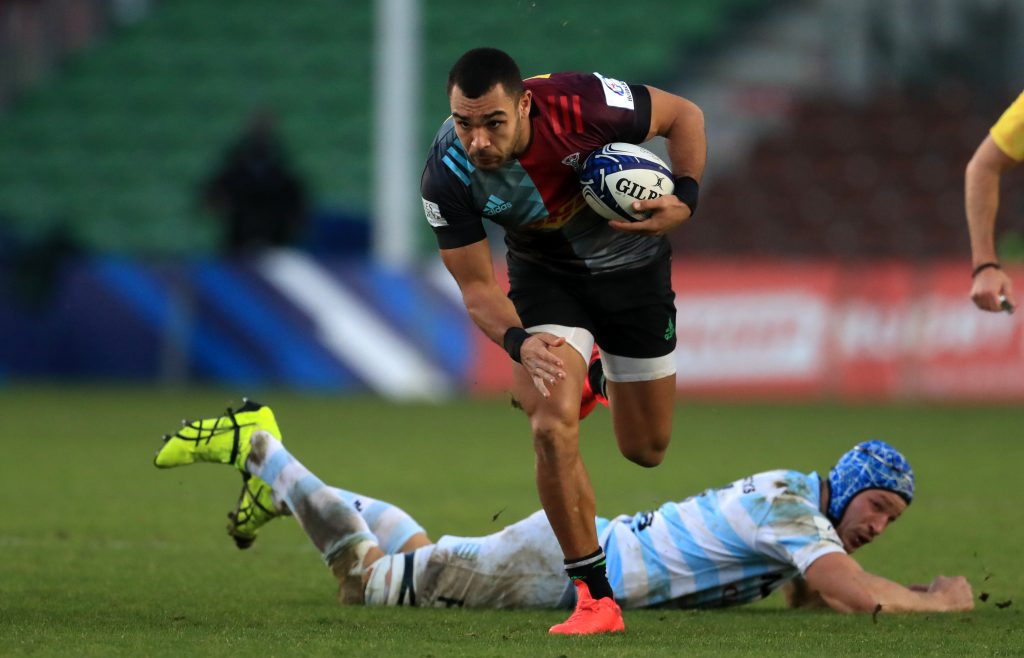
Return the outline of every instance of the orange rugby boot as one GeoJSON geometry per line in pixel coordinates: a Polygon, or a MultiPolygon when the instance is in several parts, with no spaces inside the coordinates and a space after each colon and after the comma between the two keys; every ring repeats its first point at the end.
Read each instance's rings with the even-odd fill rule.
{"type": "Polygon", "coordinates": [[[549,634],[571,634],[580,635],[619,632],[624,632],[625,628],[621,610],[617,603],[610,597],[595,599],[590,595],[589,588],[583,580],[577,580],[573,582],[577,589],[577,603],[575,611],[565,622],[552,626],[549,630],[549,634]]]}

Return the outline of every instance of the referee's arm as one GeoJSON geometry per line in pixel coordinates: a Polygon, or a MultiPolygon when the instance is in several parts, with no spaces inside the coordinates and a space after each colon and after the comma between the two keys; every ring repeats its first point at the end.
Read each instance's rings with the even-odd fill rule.
{"type": "Polygon", "coordinates": [[[970,296],[978,308],[989,311],[1001,311],[1001,295],[1012,305],[1016,306],[1010,279],[997,265],[978,269],[982,264],[999,264],[995,242],[995,229],[1000,193],[1000,179],[1003,173],[1019,163],[1001,150],[989,134],[981,143],[966,167],[965,178],[965,202],[972,257],[972,266],[975,270],[970,296]]]}

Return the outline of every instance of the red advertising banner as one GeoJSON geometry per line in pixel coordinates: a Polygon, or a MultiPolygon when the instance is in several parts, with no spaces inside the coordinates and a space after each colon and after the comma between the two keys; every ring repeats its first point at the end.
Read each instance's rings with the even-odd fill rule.
{"type": "Polygon", "coordinates": [[[784,394],[804,397],[816,394],[826,373],[829,303],[836,286],[837,271],[835,267],[818,264],[796,264],[783,267],[747,262],[689,261],[676,264],[673,270],[673,285],[677,295],[677,383],[681,391],[733,395],[784,394]]]}
{"type": "MultiPolygon", "coordinates": [[[[709,261],[680,261],[673,268],[673,282],[677,295],[677,383],[682,396],[787,398],[985,400],[1024,400],[1024,330],[1020,316],[978,311],[969,300],[970,276],[962,262],[921,265],[879,262],[845,265],[831,262],[709,261]]],[[[511,364],[502,350],[477,332],[478,347],[471,389],[485,394],[508,391],[511,383],[511,364]]],[[[1015,280],[1024,282],[1024,268],[1009,269],[1015,280]]],[[[495,269],[504,280],[504,265],[500,261],[495,269]]]]}
{"type": "MultiPolygon", "coordinates": [[[[902,393],[909,396],[942,399],[1017,400],[1024,399],[1024,326],[1020,312],[1011,316],[1004,313],[989,313],[978,311],[967,297],[969,288],[963,265],[934,266],[922,272],[922,295],[912,326],[906,328],[913,340],[909,353],[912,359],[902,393]]],[[[1024,276],[1024,267],[1008,271],[1015,281],[1021,281],[1024,276]]]]}

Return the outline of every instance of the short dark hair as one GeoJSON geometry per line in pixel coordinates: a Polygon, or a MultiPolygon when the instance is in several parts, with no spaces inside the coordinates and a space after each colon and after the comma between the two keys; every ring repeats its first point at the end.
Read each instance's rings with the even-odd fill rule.
{"type": "Polygon", "coordinates": [[[499,83],[514,98],[518,98],[524,91],[520,70],[517,64],[506,52],[493,48],[483,47],[470,50],[461,56],[450,70],[447,85],[447,95],[451,95],[454,86],[458,86],[463,94],[469,98],[480,98],[499,83]]]}

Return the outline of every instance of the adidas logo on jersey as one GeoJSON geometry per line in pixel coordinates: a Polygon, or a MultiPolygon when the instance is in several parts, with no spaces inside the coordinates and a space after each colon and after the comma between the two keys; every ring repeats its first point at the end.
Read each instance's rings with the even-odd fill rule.
{"type": "Polygon", "coordinates": [[[512,207],[512,203],[502,200],[501,198],[491,194],[483,211],[484,215],[493,216],[505,211],[512,207]]]}

